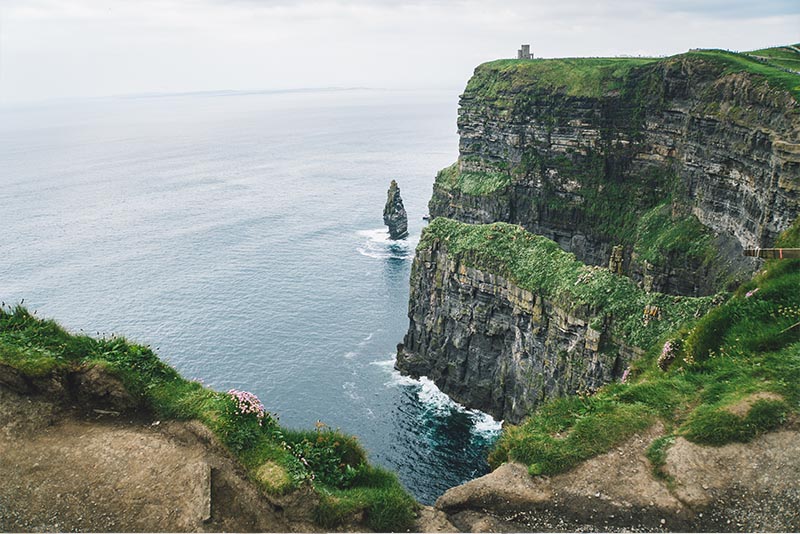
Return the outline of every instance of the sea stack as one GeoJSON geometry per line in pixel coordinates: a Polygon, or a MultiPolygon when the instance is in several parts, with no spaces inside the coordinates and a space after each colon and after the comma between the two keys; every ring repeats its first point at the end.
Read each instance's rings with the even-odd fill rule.
{"type": "Polygon", "coordinates": [[[383,216],[384,224],[389,227],[390,239],[395,240],[403,239],[408,236],[408,223],[407,214],[401,198],[399,188],[395,180],[392,180],[388,191],[386,204],[384,209],[383,216]]]}

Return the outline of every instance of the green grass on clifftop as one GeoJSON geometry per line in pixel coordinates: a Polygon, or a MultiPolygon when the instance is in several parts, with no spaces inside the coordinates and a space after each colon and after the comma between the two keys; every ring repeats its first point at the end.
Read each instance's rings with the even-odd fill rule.
{"type": "Polygon", "coordinates": [[[70,334],[53,321],[39,319],[21,306],[12,308],[0,307],[0,367],[10,367],[34,382],[39,378],[61,376],[99,366],[121,379],[128,392],[145,408],[161,419],[196,419],[208,426],[244,465],[252,481],[268,493],[283,494],[309,483],[322,498],[317,512],[317,520],[324,528],[334,528],[362,514],[367,526],[378,531],[406,530],[411,527],[417,505],[391,472],[369,465],[364,451],[355,438],[321,425],[313,430],[296,431],[279,427],[276,416],[265,412],[263,417],[242,408],[243,404],[252,408],[260,404],[257,398],[241,395],[243,402],[230,393],[222,393],[181,377],[178,372],[158,358],[150,348],[132,343],[121,337],[97,339],[87,336],[70,334]]]}
{"type": "Polygon", "coordinates": [[[788,69],[796,72],[800,72],[800,42],[796,44],[762,49],[746,52],[747,55],[782,68],[788,69]]]}
{"type": "MultiPolygon", "coordinates": [[[[511,459],[527,464],[531,474],[554,474],[566,470],[582,461],[605,451],[660,419],[667,433],[651,443],[648,455],[657,474],[675,437],[680,436],[697,443],[715,446],[735,441],[744,442],[797,418],[800,400],[800,260],[771,260],[751,281],[741,286],[729,300],[682,328],[670,332],[648,346],[646,356],[633,365],[626,382],[607,385],[591,396],[562,398],[545,404],[520,425],[506,428],[490,458],[493,467],[511,459]]],[[[800,219],[779,241],[778,246],[800,247],[800,223],[800,219]]]]}
{"type": "Polygon", "coordinates": [[[569,96],[595,98],[624,88],[626,80],[634,69],[662,61],[673,61],[681,58],[706,60],[723,67],[723,73],[746,72],[760,76],[770,84],[789,91],[796,99],[800,99],[800,53],[796,44],[741,53],[722,50],[695,50],[667,58],[565,58],[528,60],[506,59],[492,61],[479,65],[467,85],[465,94],[489,100],[508,98],[508,106],[513,105],[513,95],[537,87],[549,92],[559,91],[569,96]]]}
{"type": "Polygon", "coordinates": [[[593,317],[599,322],[610,321],[610,330],[614,337],[629,344],[644,347],[648,346],[668,332],[680,327],[697,314],[703,313],[710,308],[713,297],[686,297],[644,292],[626,277],[616,275],[603,268],[586,265],[576,260],[573,254],[565,252],[553,241],[530,233],[518,226],[504,223],[472,225],[444,218],[437,218],[425,229],[419,245],[420,249],[430,247],[435,240],[441,242],[450,254],[469,266],[498,274],[529,290],[584,316],[593,317]],[[662,318],[655,321],[644,321],[643,312],[647,305],[660,307],[662,318]]]}
{"type": "MultiPolygon", "coordinates": [[[[796,100],[800,101],[800,73],[786,71],[786,59],[776,61],[773,57],[761,59],[757,57],[759,52],[769,55],[778,54],[777,49],[765,49],[765,50],[742,54],[723,50],[693,50],[684,55],[689,58],[696,58],[708,60],[723,66],[725,73],[747,72],[761,77],[772,86],[784,89],[791,93],[796,100]]],[[[796,54],[796,58],[800,58],[800,54],[796,54]]]]}
{"type": "Polygon", "coordinates": [[[598,97],[608,92],[622,89],[626,77],[632,69],[655,62],[654,58],[564,58],[562,59],[548,59],[526,60],[505,59],[492,61],[479,66],[466,87],[465,94],[475,94],[485,98],[497,98],[500,94],[515,93],[537,85],[547,90],[563,90],[568,96],[589,97],[598,97]]]}

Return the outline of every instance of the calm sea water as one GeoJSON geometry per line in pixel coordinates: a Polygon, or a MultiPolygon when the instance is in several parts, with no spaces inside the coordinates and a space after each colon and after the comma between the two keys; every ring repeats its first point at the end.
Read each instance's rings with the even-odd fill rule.
{"type": "Polygon", "coordinates": [[[311,428],[317,420],[358,436],[374,462],[396,470],[404,484],[423,502],[430,503],[447,488],[486,472],[485,453],[500,428],[490,417],[455,406],[429,382],[415,382],[393,371],[395,346],[405,333],[410,266],[435,172],[457,158],[456,93],[403,93],[358,90],[277,94],[213,94],[75,101],[0,110],[0,300],[24,304],[78,332],[122,335],[151,346],[182,373],[223,391],[233,387],[253,391],[287,426],[311,428]],[[388,242],[381,216],[390,179],[397,179],[409,215],[410,239],[397,243],[388,242]]]}

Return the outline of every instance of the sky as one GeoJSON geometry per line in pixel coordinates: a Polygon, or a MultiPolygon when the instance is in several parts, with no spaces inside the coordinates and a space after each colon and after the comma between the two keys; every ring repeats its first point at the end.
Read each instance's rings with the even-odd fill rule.
{"type": "Polygon", "coordinates": [[[476,65],[489,60],[515,56],[519,44],[530,43],[537,57],[670,55],[694,48],[721,48],[742,51],[800,41],[800,1],[796,0],[426,0],[0,0],[0,104],[43,99],[193,91],[355,87],[410,89],[462,89],[476,65]]]}

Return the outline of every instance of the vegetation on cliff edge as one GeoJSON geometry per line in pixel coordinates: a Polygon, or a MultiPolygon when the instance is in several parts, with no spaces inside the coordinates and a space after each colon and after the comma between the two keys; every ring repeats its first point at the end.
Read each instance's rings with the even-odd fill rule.
{"type": "MultiPolygon", "coordinates": [[[[633,364],[625,381],[607,385],[593,395],[562,398],[545,404],[520,425],[507,427],[490,457],[493,467],[511,459],[527,464],[531,474],[554,474],[568,469],[583,460],[605,451],[660,419],[668,433],[652,443],[648,455],[657,473],[675,437],[682,436],[691,441],[709,445],[720,445],[734,441],[745,441],[794,419],[800,410],[800,317],[800,260],[771,260],[752,280],[742,285],[731,298],[705,315],[645,346],[646,356],[633,364]]],[[[777,246],[800,246],[800,219],[782,237],[777,246]]]]}
{"type": "Polygon", "coordinates": [[[499,274],[521,287],[568,308],[573,313],[591,320],[599,326],[605,324],[613,337],[628,344],[643,347],[649,346],[669,332],[679,328],[692,318],[707,311],[716,297],[687,297],[645,292],[627,277],[616,275],[604,268],[586,265],[576,260],[574,255],[563,251],[555,242],[528,232],[519,226],[503,223],[473,225],[438,217],[424,231],[419,247],[428,248],[436,241],[443,245],[451,256],[468,266],[499,274]],[[660,319],[654,320],[644,314],[645,307],[657,307],[660,311],[660,319]]]}
{"type": "Polygon", "coordinates": [[[474,196],[486,196],[505,189],[512,183],[511,174],[507,171],[499,170],[495,172],[489,172],[461,171],[459,168],[459,161],[437,172],[435,182],[436,186],[445,190],[455,190],[467,195],[474,196]]]}
{"type": "Polygon", "coordinates": [[[362,512],[368,527],[378,531],[407,530],[412,524],[417,504],[400,484],[394,474],[368,464],[365,452],[354,438],[320,424],[313,430],[291,430],[280,427],[276,416],[269,413],[255,396],[241,391],[219,392],[184,378],[174,369],[159,359],[150,348],[132,343],[121,337],[96,339],[88,336],[69,334],[54,321],[40,319],[21,306],[10,308],[3,306],[0,310],[0,366],[11,367],[33,383],[99,366],[120,379],[128,392],[143,407],[161,419],[199,420],[209,427],[244,465],[251,480],[268,493],[283,494],[308,484],[322,497],[317,512],[317,520],[323,527],[332,528],[349,521],[362,512]]]}
{"type": "Polygon", "coordinates": [[[685,56],[689,58],[696,58],[708,60],[723,67],[724,74],[743,72],[754,74],[772,86],[783,89],[792,94],[796,101],[800,101],[800,53],[787,47],[779,47],[744,53],[737,53],[724,50],[695,50],[688,52],[685,56]]]}
{"type": "Polygon", "coordinates": [[[720,67],[724,74],[740,72],[745,72],[758,76],[772,86],[789,91],[796,99],[800,101],[800,53],[793,45],[739,53],[725,50],[699,49],[666,58],[562,58],[529,60],[507,59],[495,60],[479,65],[467,85],[465,95],[493,101],[500,108],[514,106],[515,94],[537,88],[548,92],[559,91],[569,96],[595,98],[624,89],[627,78],[637,69],[658,62],[677,60],[681,58],[705,60],[720,67]]]}
{"type": "Polygon", "coordinates": [[[583,97],[598,97],[608,92],[621,89],[626,78],[632,69],[658,61],[654,58],[561,58],[529,60],[503,59],[485,63],[477,67],[465,90],[465,94],[473,95],[488,99],[509,96],[532,87],[540,87],[548,91],[559,90],[570,96],[583,97]]]}

